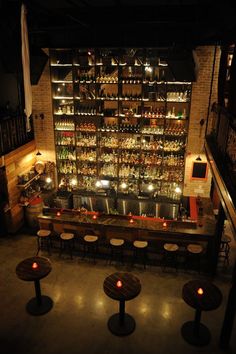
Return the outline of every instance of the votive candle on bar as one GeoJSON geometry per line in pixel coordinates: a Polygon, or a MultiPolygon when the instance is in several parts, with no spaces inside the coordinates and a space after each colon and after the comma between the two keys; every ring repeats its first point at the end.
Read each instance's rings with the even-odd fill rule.
{"type": "Polygon", "coordinates": [[[61,214],[59,210],[56,214],[56,216],[61,216],[61,214]]]}
{"type": "Polygon", "coordinates": [[[198,295],[202,296],[204,292],[202,288],[198,288],[197,292],[198,294],[198,295]]]}
{"type": "Polygon", "coordinates": [[[37,269],[39,266],[37,262],[33,262],[32,267],[32,269],[37,269]]]}
{"type": "Polygon", "coordinates": [[[166,228],[167,228],[167,222],[163,222],[163,227],[166,228]]]}
{"type": "Polygon", "coordinates": [[[123,285],[121,280],[118,280],[116,284],[117,288],[121,288],[123,285]]]}
{"type": "Polygon", "coordinates": [[[134,219],[132,217],[129,222],[132,224],[133,222],[134,224],[134,219]]]}
{"type": "Polygon", "coordinates": [[[93,218],[95,221],[97,219],[97,215],[93,215],[92,219],[93,218]]]}

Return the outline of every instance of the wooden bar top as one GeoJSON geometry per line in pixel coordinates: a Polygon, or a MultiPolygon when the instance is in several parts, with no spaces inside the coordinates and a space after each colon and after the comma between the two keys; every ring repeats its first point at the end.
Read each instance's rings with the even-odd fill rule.
{"type": "Polygon", "coordinates": [[[210,218],[206,216],[202,218],[202,226],[199,226],[196,222],[192,222],[188,220],[184,221],[172,220],[166,220],[166,226],[163,225],[163,221],[150,220],[150,218],[146,219],[145,217],[138,219],[133,218],[133,223],[130,222],[131,217],[120,217],[116,215],[103,215],[99,216],[95,219],[93,219],[93,215],[87,214],[80,214],[76,215],[73,213],[63,213],[63,211],[59,217],[54,213],[47,215],[38,215],[39,221],[45,220],[63,224],[63,223],[75,225],[87,226],[94,227],[92,226],[101,227],[118,228],[127,230],[144,230],[157,232],[161,234],[180,234],[201,235],[208,237],[214,236],[215,228],[216,223],[214,218],[210,218]]]}

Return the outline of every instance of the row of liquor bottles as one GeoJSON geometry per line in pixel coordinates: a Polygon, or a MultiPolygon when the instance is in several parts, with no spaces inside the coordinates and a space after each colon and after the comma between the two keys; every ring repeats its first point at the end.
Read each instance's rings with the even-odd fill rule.
{"type": "Polygon", "coordinates": [[[66,123],[66,126],[56,122],[55,125],[57,131],[63,131],[57,134],[58,139],[57,144],[64,144],[66,145],[71,143],[70,139],[73,135],[72,131],[76,130],[80,132],[106,132],[129,133],[138,133],[156,135],[184,136],[187,132],[185,124],[171,122],[161,125],[156,122],[151,121],[151,125],[129,124],[125,123],[117,124],[103,124],[99,126],[92,122],[83,122],[75,124],[75,123],[71,121],[66,123]]]}
{"type": "Polygon", "coordinates": [[[122,151],[118,156],[117,150],[113,150],[109,152],[104,151],[101,149],[98,154],[96,148],[88,150],[83,148],[77,150],[75,149],[66,149],[64,148],[57,152],[57,160],[68,160],[68,162],[73,161],[82,162],[99,163],[97,162],[108,163],[115,163],[124,164],[122,163],[133,165],[131,164],[142,165],[155,165],[159,166],[180,168],[184,167],[184,159],[183,155],[175,155],[171,154],[163,156],[157,153],[153,152],[144,152],[140,153],[130,152],[126,150],[122,151]]]}
{"type": "MultiPolygon", "coordinates": [[[[98,146],[96,143],[95,137],[88,137],[88,141],[86,142],[83,141],[77,142],[77,146],[86,147],[86,146],[91,147],[97,147],[113,149],[126,150],[147,150],[158,151],[158,150],[166,152],[181,152],[185,147],[185,140],[166,140],[160,139],[146,140],[144,137],[141,141],[132,137],[124,138],[119,138],[111,136],[101,136],[98,146]]],[[[59,150],[58,148],[58,159],[69,159],[73,160],[74,159],[70,156],[74,156],[75,152],[75,147],[64,146],[59,150]]]]}
{"type": "Polygon", "coordinates": [[[101,177],[125,179],[134,179],[138,180],[140,179],[161,180],[173,182],[177,181],[182,182],[183,180],[183,171],[178,169],[172,170],[163,170],[158,167],[152,166],[141,167],[122,164],[119,166],[113,163],[105,163],[97,168],[96,164],[90,163],[84,163],[77,165],[72,161],[63,161],[58,164],[58,172],[61,174],[88,175],[92,176],[94,175],[98,175],[101,177]]]}
{"type": "MultiPolygon", "coordinates": [[[[169,182],[160,181],[156,180],[151,183],[144,179],[140,182],[137,180],[122,180],[117,183],[117,181],[110,181],[109,187],[116,191],[114,192],[130,193],[137,196],[141,193],[145,192],[152,193],[154,197],[158,197],[165,198],[176,201],[180,200],[181,194],[182,193],[176,192],[176,187],[180,186],[175,182],[169,182]]],[[[97,176],[85,176],[81,175],[77,176],[78,175],[62,175],[59,184],[59,188],[66,189],[70,191],[75,190],[80,190],[92,192],[97,192],[98,189],[97,184],[97,176]]]]}
{"type": "MultiPolygon", "coordinates": [[[[70,116],[74,115],[87,117],[88,116],[96,116],[100,117],[101,116],[122,117],[123,115],[127,115],[127,108],[122,109],[120,116],[117,109],[110,110],[109,113],[105,112],[101,113],[101,109],[99,110],[93,107],[88,106],[77,109],[74,114],[74,106],[70,105],[61,105],[55,110],[55,115],[70,116]]],[[[137,113],[134,109],[129,110],[129,114],[134,117],[155,119],[162,118],[185,119],[187,118],[186,109],[179,108],[176,113],[175,105],[166,111],[165,107],[162,106],[153,110],[145,110],[142,115],[139,106],[137,110],[141,113],[137,113]]],[[[62,124],[64,123],[65,127],[69,124],[67,123],[73,120],[64,118],[61,120],[62,124]]],[[[58,120],[57,124],[60,124],[60,121],[58,120]]]]}

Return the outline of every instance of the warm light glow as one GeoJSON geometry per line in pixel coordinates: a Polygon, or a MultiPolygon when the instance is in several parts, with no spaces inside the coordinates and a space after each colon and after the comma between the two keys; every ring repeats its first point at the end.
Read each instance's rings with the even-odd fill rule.
{"type": "Polygon", "coordinates": [[[163,222],[163,227],[167,227],[167,222],[163,222]]]}
{"type": "Polygon", "coordinates": [[[150,72],[151,73],[153,69],[151,68],[153,67],[146,66],[145,69],[146,72],[150,72]]]}
{"type": "Polygon", "coordinates": [[[48,184],[52,182],[52,179],[49,177],[46,178],[46,183],[48,183],[48,184]]]}
{"type": "Polygon", "coordinates": [[[88,53],[89,56],[92,55],[92,54],[89,50],[88,53]]]}
{"type": "Polygon", "coordinates": [[[147,188],[149,191],[153,191],[154,187],[152,184],[149,184],[147,188]]]}
{"type": "Polygon", "coordinates": [[[64,98],[62,101],[63,105],[65,102],[64,98]]]}
{"type": "Polygon", "coordinates": [[[178,185],[175,189],[175,192],[179,194],[183,191],[181,189],[178,185]]]}
{"type": "Polygon", "coordinates": [[[102,186],[101,181],[96,181],[95,186],[98,188],[102,186]]]}
{"type": "Polygon", "coordinates": [[[117,287],[120,288],[123,286],[122,281],[120,280],[118,280],[116,284],[117,287]]]}
{"type": "Polygon", "coordinates": [[[60,86],[59,88],[58,86],[57,91],[60,92],[61,90],[60,86]]]}
{"type": "Polygon", "coordinates": [[[33,262],[32,267],[33,269],[37,269],[39,266],[37,262],[33,262]]]}
{"type": "Polygon", "coordinates": [[[131,218],[129,222],[132,224],[133,222],[134,224],[134,219],[131,218]]]}
{"type": "Polygon", "coordinates": [[[203,295],[204,292],[202,288],[198,288],[197,292],[199,296],[200,295],[203,295]]]}
{"type": "Polygon", "coordinates": [[[61,213],[58,211],[56,214],[57,216],[61,216],[61,213]]]}
{"type": "Polygon", "coordinates": [[[128,188],[127,187],[127,184],[124,182],[121,183],[121,188],[124,189],[128,188]]]}
{"type": "Polygon", "coordinates": [[[97,215],[93,215],[92,219],[93,218],[95,221],[97,219],[97,215]]]}
{"type": "Polygon", "coordinates": [[[77,185],[77,179],[73,178],[71,181],[71,185],[73,186],[77,185]]]}

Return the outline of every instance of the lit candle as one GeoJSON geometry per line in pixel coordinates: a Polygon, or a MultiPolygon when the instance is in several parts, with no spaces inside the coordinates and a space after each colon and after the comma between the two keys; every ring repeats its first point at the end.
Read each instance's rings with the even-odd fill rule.
{"type": "Polygon", "coordinates": [[[167,226],[167,222],[163,222],[163,227],[166,228],[167,226]]]}
{"type": "Polygon", "coordinates": [[[134,224],[134,220],[131,218],[129,222],[132,224],[133,222],[134,224]]]}
{"type": "Polygon", "coordinates": [[[120,280],[118,280],[116,284],[117,287],[120,288],[123,286],[122,281],[120,280]]]}
{"type": "Polygon", "coordinates": [[[97,219],[97,215],[93,215],[92,219],[93,218],[95,221],[97,219]]]}
{"type": "Polygon", "coordinates": [[[39,266],[37,262],[33,262],[32,267],[32,269],[37,269],[39,266]]]}
{"type": "Polygon", "coordinates": [[[204,292],[202,288],[198,288],[197,292],[199,296],[200,294],[200,296],[203,295],[204,292]]]}
{"type": "Polygon", "coordinates": [[[58,216],[62,215],[61,214],[59,210],[56,214],[58,216]]]}

